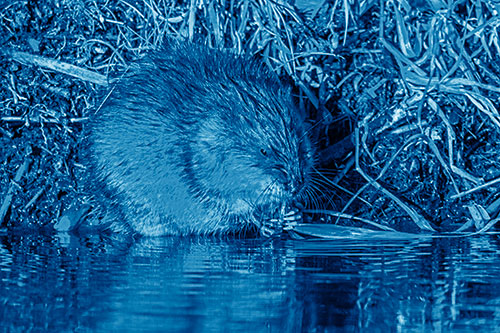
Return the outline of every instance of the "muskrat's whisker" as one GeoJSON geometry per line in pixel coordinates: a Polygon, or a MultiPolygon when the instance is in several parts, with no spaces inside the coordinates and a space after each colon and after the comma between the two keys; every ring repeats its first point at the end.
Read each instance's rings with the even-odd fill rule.
{"type": "Polygon", "coordinates": [[[315,175],[311,177],[311,182],[313,182],[316,184],[321,184],[325,189],[329,189],[330,190],[333,188],[338,188],[338,186],[334,186],[329,182],[322,177],[320,177],[316,175],[315,175]]]}
{"type": "Polygon", "coordinates": [[[319,126],[322,123],[319,121],[314,124],[314,125],[310,127],[306,130],[304,132],[302,136],[298,138],[298,142],[301,143],[304,138],[309,138],[309,135],[315,127],[319,126]]]}
{"type": "MultiPolygon", "coordinates": [[[[355,196],[355,194],[351,191],[342,186],[339,185],[329,179],[323,175],[319,173],[316,173],[322,176],[322,178],[319,178],[314,175],[311,178],[311,182],[313,182],[317,184],[322,184],[325,189],[330,190],[331,190],[328,185],[334,186],[336,188],[350,195],[351,196],[355,196]]],[[[369,204],[366,200],[361,197],[358,197],[359,200],[366,204],[369,204]]]]}
{"type": "MultiPolygon", "coordinates": [[[[319,199],[320,194],[324,194],[325,192],[322,188],[326,190],[331,191],[331,188],[321,179],[311,178],[311,189],[317,199],[318,204],[317,207],[319,210],[323,200],[319,199]]],[[[333,198],[332,196],[328,196],[328,200],[325,204],[329,205],[333,205],[333,198]]],[[[339,195],[334,192],[331,193],[335,195],[339,195]]]]}
{"type": "MultiPolygon", "coordinates": [[[[318,197],[319,197],[319,193],[326,193],[320,189],[323,188],[333,194],[327,197],[327,201],[323,204],[329,206],[327,205],[333,206],[333,195],[340,197],[335,191],[331,191],[331,189],[327,184],[321,180],[315,179],[311,179],[311,182],[314,186],[318,197]]],[[[323,200],[318,200],[319,202],[323,202],[323,200]]],[[[318,205],[318,209],[320,208],[318,205]]]]}
{"type": "Polygon", "coordinates": [[[321,205],[321,201],[319,197],[319,193],[321,193],[321,192],[317,187],[313,185],[311,188],[311,195],[314,200],[314,208],[315,206],[318,210],[319,209],[321,205]]]}
{"type": "MultiPolygon", "coordinates": [[[[323,197],[331,198],[335,195],[336,196],[340,196],[335,192],[337,191],[332,191],[330,187],[326,186],[323,184],[317,184],[313,181],[311,181],[311,187],[314,192],[318,198],[323,197]]],[[[328,199],[328,203],[331,203],[332,199],[328,199]]]]}
{"type": "Polygon", "coordinates": [[[323,177],[329,181],[331,181],[331,180],[324,176],[324,174],[335,175],[337,174],[333,172],[329,172],[328,170],[322,170],[318,169],[313,166],[312,169],[314,174],[317,174],[323,177]]]}
{"type": "Polygon", "coordinates": [[[271,191],[271,187],[279,180],[276,178],[275,178],[265,187],[257,197],[256,201],[255,202],[256,205],[254,206],[258,207],[258,205],[260,202],[260,200],[262,200],[265,198],[266,192],[271,191]]]}
{"type": "Polygon", "coordinates": [[[310,206],[315,206],[316,204],[316,199],[314,195],[314,184],[310,184],[312,185],[305,189],[305,193],[304,197],[305,201],[305,205],[307,206],[312,205],[310,206]]]}
{"type": "Polygon", "coordinates": [[[320,191],[321,189],[329,191],[333,190],[332,189],[332,187],[327,183],[324,180],[320,179],[311,178],[311,184],[316,186],[316,190],[320,191]]]}
{"type": "Polygon", "coordinates": [[[305,206],[307,207],[310,206],[314,206],[313,203],[313,198],[310,187],[305,190],[304,198],[303,198],[305,206]]]}
{"type": "Polygon", "coordinates": [[[330,170],[322,169],[318,169],[314,168],[315,173],[320,173],[324,175],[331,175],[335,176],[339,173],[338,172],[330,170]]]}

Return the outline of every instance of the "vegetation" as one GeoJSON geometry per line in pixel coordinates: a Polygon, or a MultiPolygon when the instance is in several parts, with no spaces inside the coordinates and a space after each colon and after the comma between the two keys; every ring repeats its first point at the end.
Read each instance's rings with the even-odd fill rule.
{"type": "Polygon", "coordinates": [[[380,224],[404,231],[475,229],[484,231],[495,224],[500,207],[500,159],[497,146],[500,141],[500,78],[499,3],[483,0],[363,0],[294,0],[207,0],[176,1],[158,0],[59,0],[41,1],[12,1],[0,8],[0,164],[0,219],[4,226],[50,226],[70,207],[83,201],[76,181],[86,167],[78,151],[86,121],[97,110],[113,79],[120,76],[132,62],[170,37],[186,39],[257,56],[281,76],[293,80],[298,105],[309,115],[312,135],[317,143],[318,170],[324,179],[315,185],[318,197],[312,198],[309,213],[320,213],[325,222],[352,225],[380,224]]]}

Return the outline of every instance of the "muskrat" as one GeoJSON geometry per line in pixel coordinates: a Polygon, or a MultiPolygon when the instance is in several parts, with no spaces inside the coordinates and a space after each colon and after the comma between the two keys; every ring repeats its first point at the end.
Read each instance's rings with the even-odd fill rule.
{"type": "Polygon", "coordinates": [[[141,236],[235,233],[255,229],[267,235],[281,229],[286,213],[307,196],[313,164],[313,148],[304,126],[304,118],[293,103],[290,86],[279,80],[278,76],[254,60],[193,43],[170,41],[160,49],[151,53],[130,68],[114,89],[90,123],[88,138],[91,163],[90,180],[104,184],[102,195],[108,199],[106,205],[120,211],[111,214],[121,228],[128,227],[141,236]]]}

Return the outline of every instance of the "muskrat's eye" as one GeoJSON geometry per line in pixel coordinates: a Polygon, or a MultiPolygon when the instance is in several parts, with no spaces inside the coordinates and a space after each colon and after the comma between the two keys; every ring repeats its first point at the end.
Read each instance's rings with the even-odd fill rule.
{"type": "Polygon", "coordinates": [[[261,148],[260,151],[263,156],[267,156],[267,151],[265,149],[261,148]]]}

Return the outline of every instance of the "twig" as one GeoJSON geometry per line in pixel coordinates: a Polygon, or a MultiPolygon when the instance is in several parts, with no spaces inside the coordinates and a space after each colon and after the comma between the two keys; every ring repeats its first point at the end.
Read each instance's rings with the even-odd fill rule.
{"type": "Polygon", "coordinates": [[[25,206],[24,209],[26,210],[28,209],[35,203],[45,190],[46,188],[46,186],[43,186],[42,188],[37,191],[37,192],[32,198],[25,206]]]}
{"type": "Polygon", "coordinates": [[[28,167],[31,162],[31,159],[27,156],[24,161],[23,163],[18,169],[13,180],[11,181],[7,194],[4,199],[1,207],[0,208],[0,223],[2,223],[9,208],[13,199],[15,183],[19,182],[25,173],[28,167]]]}
{"type": "Polygon", "coordinates": [[[469,190],[450,196],[450,199],[456,199],[465,196],[469,194],[477,191],[491,186],[495,184],[500,182],[500,178],[498,178],[493,180],[479,186],[473,188],[469,190]]]}
{"type": "Polygon", "coordinates": [[[11,50],[6,53],[11,56],[13,60],[17,61],[21,63],[34,65],[38,66],[75,77],[79,79],[97,84],[105,87],[109,85],[106,76],[71,64],[40,56],[30,54],[25,52],[11,50]]]}
{"type": "MultiPolygon", "coordinates": [[[[55,118],[48,119],[41,117],[32,117],[10,116],[2,116],[4,117],[0,117],[0,121],[2,122],[11,123],[24,123],[27,121],[31,123],[44,124],[62,124],[62,122],[58,119],[53,119],[55,118]]],[[[72,123],[79,123],[84,122],[88,120],[88,117],[80,117],[76,118],[69,118],[69,122],[72,123]]]]}
{"type": "Polygon", "coordinates": [[[364,218],[359,217],[352,215],[340,212],[338,212],[327,210],[322,210],[308,209],[303,211],[304,213],[315,214],[322,214],[337,217],[338,219],[343,218],[362,222],[381,229],[387,231],[396,231],[396,230],[388,226],[383,225],[364,218]]]}

